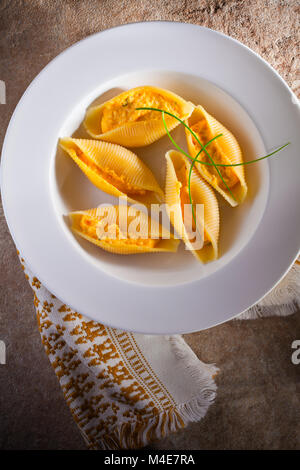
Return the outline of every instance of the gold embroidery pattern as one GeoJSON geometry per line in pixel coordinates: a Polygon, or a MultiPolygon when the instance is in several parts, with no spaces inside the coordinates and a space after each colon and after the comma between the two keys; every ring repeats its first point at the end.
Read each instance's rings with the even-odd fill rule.
{"type": "Polygon", "coordinates": [[[90,320],[71,309],[49,293],[24,265],[24,260],[20,261],[34,291],[34,301],[41,338],[47,354],[59,381],[67,403],[90,449],[116,449],[136,448],[144,446],[154,439],[183,427],[184,423],[176,409],[176,403],[170,394],[159,380],[140,350],[132,334],[111,328],[90,320]]]}

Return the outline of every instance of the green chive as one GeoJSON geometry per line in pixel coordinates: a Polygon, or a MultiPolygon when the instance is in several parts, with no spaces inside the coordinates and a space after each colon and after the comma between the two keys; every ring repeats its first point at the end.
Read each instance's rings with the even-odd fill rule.
{"type": "MultiPolygon", "coordinates": [[[[188,181],[188,187],[190,203],[192,208],[192,212],[193,218],[197,229],[197,223],[192,200],[191,191],[191,176],[194,165],[195,165],[196,161],[198,161],[198,157],[203,150],[204,149],[200,149],[200,150],[196,156],[193,160],[190,167],[188,181]]],[[[205,144],[204,148],[205,148],[212,142],[216,139],[222,136],[222,134],[219,134],[211,139],[210,141],[205,144]]]]}
{"type": "MultiPolygon", "coordinates": [[[[215,163],[205,162],[200,160],[196,160],[200,163],[204,165],[222,167],[233,167],[251,164],[262,160],[268,158],[282,150],[290,144],[289,142],[276,149],[272,152],[260,158],[249,161],[233,164],[227,164],[215,163]]],[[[182,120],[175,115],[169,112],[156,108],[140,107],[142,108],[136,108],[136,110],[154,110],[171,116],[183,124],[196,139],[198,141],[197,137],[193,131],[191,130],[189,126],[185,124],[182,120]]],[[[193,160],[192,157],[185,152],[175,142],[172,138],[168,131],[168,135],[172,142],[178,150],[190,159],[193,160]]]]}
{"type": "Polygon", "coordinates": [[[245,165],[250,164],[266,159],[282,150],[291,143],[289,142],[280,147],[276,149],[272,152],[262,157],[250,161],[233,164],[216,164],[212,158],[207,151],[206,148],[211,142],[218,138],[224,134],[217,135],[204,145],[200,141],[197,136],[187,124],[182,120],[175,115],[167,111],[158,108],[146,107],[140,107],[135,110],[150,110],[160,112],[162,113],[162,118],[165,129],[167,134],[169,138],[173,144],[180,152],[191,160],[192,160],[191,166],[189,171],[188,184],[189,195],[190,203],[192,208],[192,212],[193,218],[197,227],[196,217],[194,211],[192,198],[191,193],[191,176],[193,168],[196,162],[206,165],[210,166],[214,166],[220,177],[234,200],[236,200],[217,167],[232,167],[245,165]],[[175,142],[170,133],[167,127],[165,119],[165,114],[167,114],[179,121],[190,132],[201,147],[200,151],[198,153],[194,159],[188,154],[175,142]],[[202,151],[204,151],[211,161],[211,163],[198,160],[198,158],[202,151]]]}
{"type": "Polygon", "coordinates": [[[214,161],[194,132],[190,128],[185,122],[173,114],[167,111],[162,110],[157,108],[147,107],[143,107],[141,108],[135,108],[138,110],[144,109],[145,110],[150,110],[157,111],[162,113],[162,112],[171,116],[176,119],[184,125],[194,137],[200,146],[204,151],[211,161],[220,178],[221,178],[225,186],[232,197],[235,201],[237,201],[236,200],[233,194],[225,181],[222,176],[220,171],[217,167],[214,161]]]}
{"type": "MultiPolygon", "coordinates": [[[[192,209],[192,215],[197,229],[197,223],[192,200],[191,191],[191,178],[192,170],[196,161],[199,161],[198,157],[203,150],[203,148],[200,149],[200,150],[194,159],[193,159],[175,142],[170,134],[169,130],[168,130],[164,116],[165,112],[163,110],[162,115],[163,123],[168,136],[176,148],[183,154],[187,157],[192,160],[192,161],[189,173],[188,184],[189,196],[190,202],[192,209]]],[[[222,136],[224,134],[219,134],[211,139],[211,140],[204,145],[204,149],[212,142],[216,139],[222,136]]]]}

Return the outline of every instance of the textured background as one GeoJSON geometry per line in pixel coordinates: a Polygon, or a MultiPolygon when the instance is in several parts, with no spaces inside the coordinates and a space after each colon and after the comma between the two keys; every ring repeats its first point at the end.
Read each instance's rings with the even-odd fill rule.
{"type": "MultiPolygon", "coordinates": [[[[203,25],[225,33],[239,40],[263,56],[281,75],[295,91],[300,88],[299,63],[299,32],[300,4],[298,0],[201,0],[159,0],[155,1],[85,0],[0,0],[0,79],[5,81],[7,86],[7,105],[0,105],[0,147],[13,110],[25,89],[40,70],[60,52],[75,42],[95,32],[120,24],[137,21],[164,20],[184,21],[203,25]]],[[[154,445],[156,449],[300,449],[300,366],[293,365],[290,361],[292,340],[300,338],[300,313],[287,318],[271,318],[252,321],[233,321],[206,331],[185,336],[188,342],[203,361],[216,362],[222,373],[217,377],[218,393],[216,401],[202,421],[154,445]]],[[[1,211],[0,228],[0,337],[7,344],[7,365],[0,365],[0,449],[84,449],[85,445],[69,413],[58,384],[41,344],[32,303],[32,292],[23,275],[3,215],[1,211]]]]}

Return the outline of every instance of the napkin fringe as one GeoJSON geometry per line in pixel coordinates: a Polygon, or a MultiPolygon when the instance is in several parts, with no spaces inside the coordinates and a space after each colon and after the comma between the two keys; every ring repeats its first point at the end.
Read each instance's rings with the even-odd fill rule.
{"type": "Polygon", "coordinates": [[[187,370],[194,380],[199,389],[199,393],[187,402],[178,404],[168,409],[156,414],[146,416],[142,416],[133,423],[124,423],[119,427],[111,430],[109,434],[101,435],[101,440],[94,443],[90,446],[91,448],[107,450],[127,449],[140,448],[146,446],[152,441],[166,437],[169,434],[185,427],[190,422],[198,421],[205,416],[208,409],[215,397],[217,388],[214,379],[219,370],[214,364],[206,364],[200,361],[188,346],[180,335],[176,335],[167,337],[171,345],[176,358],[180,361],[182,366],[187,370]]]}
{"type": "Polygon", "coordinates": [[[293,314],[299,309],[300,303],[300,262],[297,260],[290,270],[277,286],[256,305],[236,317],[235,320],[253,319],[274,316],[287,316],[293,314]]]}
{"type": "Polygon", "coordinates": [[[299,305],[296,301],[291,303],[287,303],[280,305],[272,305],[266,306],[260,305],[256,305],[245,312],[236,317],[235,320],[248,319],[254,319],[267,317],[278,316],[287,316],[291,315],[299,309],[299,305]]]}
{"type": "Polygon", "coordinates": [[[89,446],[93,449],[109,450],[134,449],[144,447],[149,444],[149,442],[166,437],[169,433],[177,431],[185,426],[185,423],[177,409],[177,407],[174,407],[162,412],[137,421],[134,423],[123,423],[121,427],[110,432],[110,434],[102,435],[100,440],[89,446]]]}
{"type": "Polygon", "coordinates": [[[123,423],[118,430],[111,431],[109,435],[101,435],[101,440],[89,446],[91,448],[105,450],[135,449],[144,447],[153,441],[164,438],[171,433],[175,432],[185,427],[189,422],[200,420],[205,414],[213,398],[209,399],[202,396],[194,398],[191,402],[178,405],[151,417],[142,422],[130,423],[123,423]]]}
{"type": "Polygon", "coordinates": [[[214,400],[216,395],[216,391],[217,387],[214,381],[215,376],[218,374],[219,370],[214,364],[207,364],[200,361],[193,351],[188,347],[181,335],[175,335],[168,338],[173,348],[176,357],[181,361],[182,361],[184,366],[194,380],[200,391],[198,395],[188,402],[178,405],[177,410],[180,416],[186,424],[191,421],[198,421],[203,417],[204,417],[209,407],[214,400]]]}

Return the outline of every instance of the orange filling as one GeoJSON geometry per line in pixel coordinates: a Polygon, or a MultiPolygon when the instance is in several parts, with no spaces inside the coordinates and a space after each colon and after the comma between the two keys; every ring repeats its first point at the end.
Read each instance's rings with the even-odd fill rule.
{"type": "Polygon", "coordinates": [[[76,152],[76,156],[92,170],[99,175],[106,181],[111,184],[115,187],[120,191],[126,194],[139,195],[145,195],[148,191],[136,187],[126,180],[126,177],[123,175],[119,175],[113,170],[109,168],[105,168],[104,170],[99,167],[90,159],[78,148],[74,151],[76,152]]]}
{"type": "Polygon", "coordinates": [[[175,101],[160,94],[160,93],[148,90],[141,89],[137,90],[132,90],[108,102],[103,109],[101,121],[101,128],[103,133],[119,127],[124,124],[131,122],[154,120],[161,119],[161,113],[156,111],[140,110],[136,110],[137,107],[153,107],[165,110],[180,117],[181,111],[180,105],[175,101]]]}
{"type": "MultiPolygon", "coordinates": [[[[194,125],[190,126],[197,136],[202,144],[204,145],[212,139],[213,137],[208,126],[206,119],[203,118],[194,125]]],[[[209,154],[215,163],[221,163],[225,164],[228,163],[219,147],[217,143],[213,142],[206,148],[209,154]]],[[[239,181],[234,171],[229,167],[218,167],[219,170],[224,180],[229,188],[233,187],[239,181]]],[[[202,171],[210,178],[217,183],[220,188],[227,189],[224,183],[220,177],[214,166],[202,165],[202,171]]],[[[211,160],[203,150],[200,155],[199,159],[205,162],[211,162],[211,160]]],[[[200,146],[196,139],[192,135],[193,146],[194,144],[197,153],[200,150],[200,146]]]]}
{"type": "MultiPolygon", "coordinates": [[[[122,245],[127,245],[142,246],[150,248],[154,248],[158,243],[159,239],[149,239],[139,238],[135,239],[131,238],[120,239],[121,232],[117,225],[113,231],[112,229],[113,238],[107,237],[102,237],[101,240],[102,241],[109,244],[122,245]]],[[[97,227],[100,220],[96,218],[85,215],[82,215],[79,224],[81,230],[83,234],[88,236],[96,240],[100,239],[97,234],[97,227]]],[[[106,231],[109,232],[109,226],[106,231]]]]}
{"type": "Polygon", "coordinates": [[[83,234],[95,239],[98,239],[96,231],[97,225],[97,220],[93,218],[88,216],[82,215],[80,219],[80,221],[79,225],[83,234]]]}

